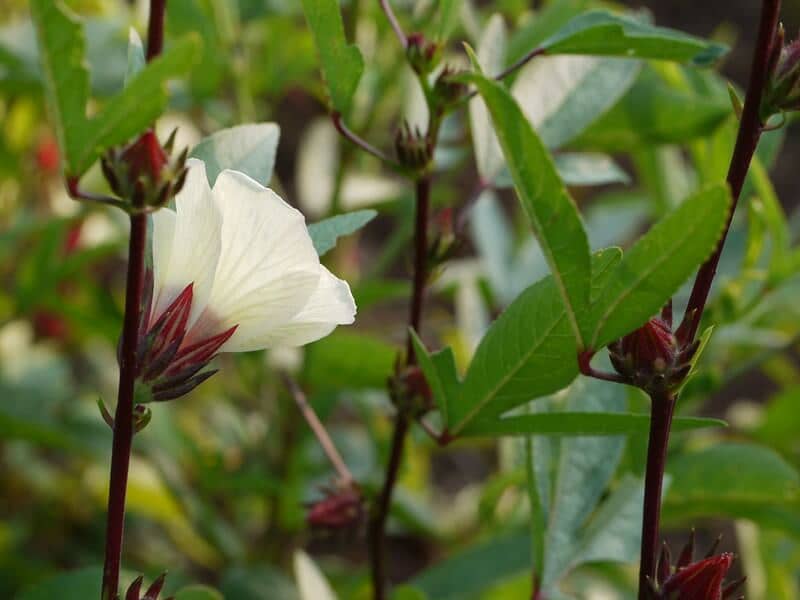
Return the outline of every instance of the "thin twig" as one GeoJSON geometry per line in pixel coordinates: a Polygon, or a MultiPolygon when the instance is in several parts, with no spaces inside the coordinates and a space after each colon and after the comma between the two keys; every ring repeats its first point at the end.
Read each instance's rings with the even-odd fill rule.
{"type": "Polygon", "coordinates": [[[364,151],[385,163],[392,168],[401,173],[406,173],[406,169],[396,161],[391,158],[380,150],[370,144],[347,127],[342,118],[340,112],[332,112],[331,118],[336,129],[343,137],[364,151]]]}
{"type": "Polygon", "coordinates": [[[66,187],[69,195],[74,199],[79,201],[110,206],[122,209],[127,211],[131,208],[126,204],[117,198],[84,191],[79,186],[79,181],[77,177],[68,177],[66,181],[66,187]]]}
{"type": "Polygon", "coordinates": [[[351,485],[355,480],[324,426],[309,403],[305,394],[298,384],[289,374],[284,372],[281,376],[286,387],[289,391],[303,416],[316,437],[323,451],[336,471],[343,486],[351,485]]]}
{"type": "Polygon", "coordinates": [[[408,40],[400,25],[398,20],[388,0],[380,0],[380,5],[401,45],[405,49],[408,45],[408,40]]]}
{"type": "Polygon", "coordinates": [[[748,86],[735,146],[728,173],[727,180],[730,186],[733,202],[724,231],[712,256],[701,266],[696,277],[683,321],[677,333],[678,339],[683,343],[691,342],[695,338],[716,272],[737,203],[745,181],[751,161],[764,128],[760,115],[761,103],[769,75],[769,62],[778,29],[781,0],[764,0],[756,47],[753,58],[748,86]]]}
{"type": "MultiPolygon", "coordinates": [[[[501,81],[525,65],[536,57],[544,55],[547,50],[543,47],[537,47],[530,51],[525,55],[493,77],[494,80],[501,81]]],[[[471,90],[462,100],[470,100],[478,94],[477,90],[471,90]]]]}

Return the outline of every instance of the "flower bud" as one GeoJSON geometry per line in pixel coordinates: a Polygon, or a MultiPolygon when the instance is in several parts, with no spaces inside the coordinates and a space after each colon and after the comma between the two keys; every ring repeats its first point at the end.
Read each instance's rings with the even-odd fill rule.
{"type": "Polygon", "coordinates": [[[146,206],[158,208],[167,204],[171,198],[181,190],[186,177],[186,162],[189,151],[185,149],[172,161],[170,157],[174,143],[175,132],[173,132],[163,147],[152,130],[148,130],[133,142],[121,149],[109,151],[101,160],[102,172],[113,192],[118,196],[136,206],[146,206]]]}
{"type": "Polygon", "coordinates": [[[397,129],[395,140],[395,147],[397,158],[402,165],[410,169],[421,170],[428,168],[433,157],[433,148],[429,139],[418,128],[412,129],[408,123],[404,122],[403,126],[397,129]]]}
{"type": "Polygon", "coordinates": [[[153,131],[149,129],[135,141],[123,150],[121,158],[128,165],[128,179],[133,183],[141,177],[146,177],[152,182],[157,182],[161,179],[162,171],[167,163],[168,157],[153,131]]]}
{"type": "Polygon", "coordinates": [[[354,485],[349,485],[341,489],[329,489],[325,491],[325,497],[311,505],[307,517],[307,521],[310,527],[325,529],[341,529],[354,528],[360,524],[364,515],[363,501],[360,493],[354,485]]]}
{"type": "Polygon", "coordinates": [[[422,33],[417,32],[407,35],[407,41],[406,54],[409,64],[416,73],[423,75],[430,73],[433,69],[439,54],[440,46],[434,42],[428,41],[422,33]]]}
{"type": "Polygon", "coordinates": [[[677,563],[674,567],[670,565],[670,555],[668,546],[664,544],[657,567],[657,581],[651,581],[651,597],[655,600],[730,600],[745,580],[744,578],[725,584],[725,578],[734,560],[734,555],[730,553],[714,554],[720,538],[715,543],[703,560],[693,561],[694,547],[694,531],[692,536],[681,552],[677,563]]]}
{"type": "Polygon", "coordinates": [[[619,340],[609,345],[609,356],[614,367],[620,375],[629,379],[630,383],[650,392],[657,390],[672,390],[683,382],[691,368],[691,361],[699,346],[698,340],[684,347],[680,346],[668,322],[661,317],[654,317],[643,326],[619,340]]]}
{"type": "Polygon", "coordinates": [[[443,107],[451,105],[464,98],[467,92],[467,86],[462,82],[457,80],[458,71],[452,68],[448,65],[442,71],[435,81],[433,92],[434,101],[438,106],[443,107]]]}
{"type": "Polygon", "coordinates": [[[800,39],[795,40],[787,45],[783,44],[784,36],[783,26],[781,25],[774,39],[772,54],[770,58],[768,80],[761,107],[761,118],[765,122],[774,114],[779,112],[800,110],[800,39]]]}

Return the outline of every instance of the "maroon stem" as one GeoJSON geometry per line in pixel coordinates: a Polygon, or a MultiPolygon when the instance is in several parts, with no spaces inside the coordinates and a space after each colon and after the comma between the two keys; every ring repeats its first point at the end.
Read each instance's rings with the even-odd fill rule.
{"type": "Polygon", "coordinates": [[[678,333],[679,340],[683,343],[691,342],[696,335],[723,249],[737,203],[743,187],[749,167],[764,127],[760,112],[763,94],[769,77],[769,65],[778,26],[781,0],[763,0],[761,18],[755,52],[753,58],[747,91],[736,142],[728,173],[727,180],[731,190],[733,202],[723,234],[713,255],[702,265],[697,274],[683,322],[678,333]]]}
{"type": "Polygon", "coordinates": [[[144,281],[144,261],[147,217],[143,214],[130,216],[131,226],[126,292],[125,313],[121,344],[118,399],[114,419],[113,439],[109,491],[102,600],[111,600],[117,597],[123,537],[126,491],[133,435],[133,409],[136,374],[136,348],[138,336],[139,315],[144,281]]]}
{"type": "MultiPolygon", "coordinates": [[[[118,594],[124,527],[125,505],[129,467],[134,431],[133,415],[136,374],[136,350],[138,341],[141,304],[144,284],[145,249],[147,236],[147,216],[140,212],[130,215],[129,255],[126,282],[126,302],[120,348],[120,371],[117,406],[115,411],[108,502],[105,553],[101,600],[114,600],[118,594]]],[[[151,0],[147,54],[148,62],[159,55],[163,47],[165,0],[151,0]]],[[[133,209],[143,209],[144,205],[134,205],[133,209]]]]}
{"type": "Polygon", "coordinates": [[[673,394],[668,392],[661,394],[651,394],[651,420],[646,469],[639,580],[639,600],[649,600],[649,581],[655,581],[656,562],[659,546],[659,527],[662,489],[670,429],[676,399],[673,394]]]}
{"type": "MultiPolygon", "coordinates": [[[[385,533],[394,489],[398,478],[405,442],[411,423],[411,418],[401,405],[396,416],[384,483],[373,511],[369,526],[369,539],[370,561],[374,600],[386,600],[386,560],[385,533]]],[[[429,176],[424,175],[416,182],[416,212],[413,293],[410,307],[409,324],[416,332],[420,329],[428,271],[428,243],[427,234],[430,206],[430,194],[431,182],[429,176]]],[[[407,344],[407,365],[416,365],[416,359],[410,334],[407,344]]]]}

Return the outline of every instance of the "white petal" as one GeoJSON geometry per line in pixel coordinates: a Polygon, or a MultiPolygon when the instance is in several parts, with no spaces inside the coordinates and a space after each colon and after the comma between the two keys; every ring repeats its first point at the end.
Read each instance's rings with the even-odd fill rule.
{"type": "Polygon", "coordinates": [[[287,322],[303,308],[316,288],[320,275],[319,259],[307,230],[303,215],[272,192],[238,171],[223,171],[218,177],[213,190],[214,199],[222,214],[222,246],[213,288],[209,299],[207,316],[200,325],[213,334],[237,324],[237,330],[224,346],[224,351],[247,351],[266,347],[261,341],[269,331],[287,322]]]}
{"type": "Polygon", "coordinates": [[[193,283],[193,301],[188,326],[192,325],[204,310],[208,300],[220,253],[221,216],[214,202],[206,177],[205,166],[201,161],[190,159],[187,163],[189,170],[185,185],[175,199],[176,209],[170,226],[168,213],[161,217],[162,209],[154,214],[154,282],[154,316],[160,315],[189,283],[193,283]],[[169,228],[173,229],[172,242],[168,249],[169,228]]]}
{"type": "MultiPolygon", "coordinates": [[[[337,325],[352,324],[355,318],[356,308],[348,283],[331,274],[324,266],[320,266],[320,278],[316,288],[304,308],[288,321],[262,333],[259,337],[243,337],[240,343],[248,347],[300,346],[313,342],[331,333],[337,325]]],[[[230,341],[223,346],[222,351],[239,351],[229,346],[230,341]]]]}

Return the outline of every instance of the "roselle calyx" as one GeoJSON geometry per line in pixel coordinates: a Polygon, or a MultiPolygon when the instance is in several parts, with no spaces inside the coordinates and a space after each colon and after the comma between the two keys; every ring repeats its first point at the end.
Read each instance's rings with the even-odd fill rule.
{"type": "Polygon", "coordinates": [[[315,529],[332,530],[355,529],[359,527],[365,515],[363,497],[355,484],[349,483],[345,485],[324,489],[324,497],[308,506],[307,522],[310,527],[315,529]]]}
{"type": "Polygon", "coordinates": [[[651,394],[672,391],[681,385],[690,372],[693,358],[699,346],[699,341],[695,341],[682,346],[672,329],[671,319],[664,315],[652,318],[643,326],[619,340],[609,345],[609,357],[616,371],[631,384],[641,388],[651,394]]]}
{"type": "Polygon", "coordinates": [[[193,284],[188,284],[162,314],[151,324],[152,284],[152,274],[148,273],[146,279],[147,292],[144,297],[139,339],[137,350],[137,398],[139,402],[172,400],[186,394],[215,374],[217,370],[203,371],[222,346],[235,333],[236,325],[215,335],[197,340],[187,340],[187,330],[193,298],[193,284]]]}
{"type": "Polygon", "coordinates": [[[163,147],[153,130],[148,130],[125,147],[111,150],[101,159],[102,171],[113,192],[119,197],[135,206],[154,208],[162,207],[183,188],[187,174],[186,162],[189,149],[184,149],[175,159],[171,156],[177,129],[173,131],[163,147]]]}
{"type": "MultiPolygon", "coordinates": [[[[664,543],[658,562],[656,581],[651,581],[650,597],[654,600],[732,600],[745,580],[745,577],[726,584],[725,580],[735,558],[732,553],[715,554],[719,538],[703,559],[695,561],[693,557],[694,553],[694,531],[689,541],[682,550],[675,566],[671,566],[670,548],[664,543]]],[[[744,596],[735,596],[741,600],[744,596]]]]}
{"type": "MultiPolygon", "coordinates": [[[[126,592],[125,600],[159,600],[159,596],[165,583],[166,573],[163,573],[152,583],[142,595],[141,589],[143,584],[143,576],[140,576],[133,581],[126,592]]],[[[171,597],[164,600],[173,600],[171,597]]],[[[119,595],[116,599],[119,600],[119,595]]]]}

